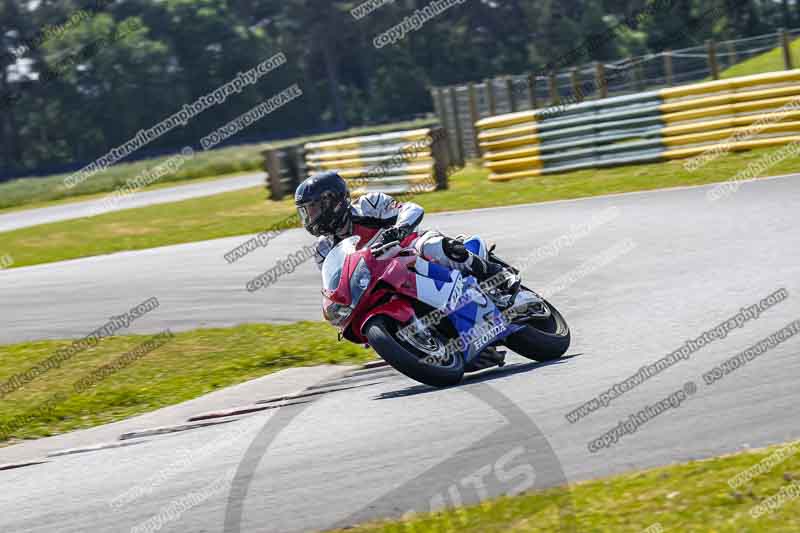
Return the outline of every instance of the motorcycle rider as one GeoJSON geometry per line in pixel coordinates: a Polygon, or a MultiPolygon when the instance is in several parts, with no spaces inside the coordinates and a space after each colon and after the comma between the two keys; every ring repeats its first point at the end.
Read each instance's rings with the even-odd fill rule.
{"type": "MultiPolygon", "coordinates": [[[[339,241],[354,235],[360,236],[359,248],[364,246],[377,247],[396,241],[401,241],[416,231],[424,215],[423,207],[411,202],[401,203],[384,193],[376,192],[368,193],[351,202],[349,189],[345,180],[334,170],[313,175],[299,185],[295,194],[295,203],[303,226],[311,234],[318,237],[315,259],[320,269],[327,254],[339,241]],[[383,233],[375,240],[376,234],[383,229],[383,233]]],[[[419,255],[427,260],[475,277],[480,283],[505,270],[501,265],[491,262],[468,250],[461,240],[449,238],[436,230],[420,231],[412,244],[419,255]]]]}

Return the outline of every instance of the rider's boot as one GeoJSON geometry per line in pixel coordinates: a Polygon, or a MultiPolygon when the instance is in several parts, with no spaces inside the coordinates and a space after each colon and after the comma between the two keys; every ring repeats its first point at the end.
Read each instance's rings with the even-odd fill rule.
{"type": "Polygon", "coordinates": [[[477,279],[485,293],[490,296],[495,303],[501,310],[511,306],[519,290],[521,280],[513,268],[504,266],[494,262],[486,260],[475,254],[470,253],[466,265],[472,275],[477,279]]]}
{"type": "Polygon", "coordinates": [[[468,256],[464,263],[468,273],[475,277],[481,283],[485,282],[504,272],[505,269],[499,264],[486,260],[479,256],[471,252],[467,252],[468,256]]]}
{"type": "Polygon", "coordinates": [[[515,276],[515,272],[511,268],[507,268],[500,264],[485,259],[468,251],[468,258],[465,262],[466,267],[473,276],[481,283],[488,288],[502,287],[507,283],[512,281],[515,276]]]}
{"type": "Polygon", "coordinates": [[[453,239],[445,237],[441,241],[441,248],[445,256],[464,273],[474,276],[482,286],[484,291],[491,294],[492,292],[509,294],[515,292],[519,285],[519,277],[514,269],[486,259],[470,251],[466,248],[462,239],[453,239]]]}

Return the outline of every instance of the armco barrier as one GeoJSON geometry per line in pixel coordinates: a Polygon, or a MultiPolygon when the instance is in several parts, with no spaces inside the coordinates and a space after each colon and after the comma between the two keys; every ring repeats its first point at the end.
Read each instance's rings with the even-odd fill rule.
{"type": "Polygon", "coordinates": [[[475,123],[484,166],[491,171],[490,180],[500,181],[582,169],[655,162],[691,157],[713,148],[737,151],[800,141],[800,69],[695,84],[564,106],[554,113],[552,108],[506,114],[480,120],[475,123]]]}
{"type": "Polygon", "coordinates": [[[412,190],[420,192],[447,188],[447,169],[450,163],[447,134],[445,128],[427,128],[421,129],[309,143],[305,145],[307,171],[311,173],[335,170],[348,181],[354,195],[372,191],[396,193],[412,190]]]}
{"type": "MultiPolygon", "coordinates": [[[[690,23],[674,31],[667,31],[652,45],[664,51],[616,60],[572,65],[572,61],[579,57],[594,56],[593,51],[617,33],[604,30],[584,36],[567,54],[552,58],[549,65],[538,70],[448,86],[431,87],[432,103],[440,124],[450,131],[451,153],[454,161],[463,166],[465,160],[479,158],[480,153],[473,124],[483,118],[563,104],[571,104],[593,99],[634,94],[725,77],[728,69],[775,48],[782,50],[785,70],[797,68],[799,57],[792,58],[792,42],[800,37],[800,28],[762,35],[717,42],[710,40],[684,49],[671,49],[672,44],[692,39],[708,25],[712,25],[726,10],[707,1],[690,23]]],[[[663,2],[651,2],[642,11],[654,14],[651,8],[666,7],[663,2]]],[[[669,1],[670,11],[678,2],[669,1]]],[[[755,68],[767,66],[756,63],[755,68]]],[[[632,13],[630,20],[638,16],[632,13]]]]}

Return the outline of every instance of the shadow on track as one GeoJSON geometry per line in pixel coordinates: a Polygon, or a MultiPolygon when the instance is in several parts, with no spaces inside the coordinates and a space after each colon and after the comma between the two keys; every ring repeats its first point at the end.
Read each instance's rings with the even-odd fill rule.
{"type": "MultiPolygon", "coordinates": [[[[474,374],[465,376],[463,380],[460,384],[450,388],[456,388],[471,384],[481,383],[503,378],[522,373],[549,366],[563,364],[576,357],[583,355],[582,352],[570,355],[564,356],[554,361],[540,362],[518,363],[507,365],[501,368],[496,367],[474,374]]],[[[431,393],[446,389],[437,388],[426,385],[418,384],[406,388],[394,391],[385,392],[378,395],[372,400],[380,400],[407,397],[423,394],[431,393]]]]}

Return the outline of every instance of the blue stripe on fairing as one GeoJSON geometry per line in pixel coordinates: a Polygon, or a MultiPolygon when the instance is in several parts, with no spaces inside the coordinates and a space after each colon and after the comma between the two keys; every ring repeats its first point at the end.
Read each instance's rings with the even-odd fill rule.
{"type": "Polygon", "coordinates": [[[475,302],[470,302],[449,315],[450,318],[455,328],[459,334],[465,333],[474,327],[477,318],[478,304],[475,302]]]}
{"type": "Polygon", "coordinates": [[[435,263],[428,262],[428,269],[427,276],[433,280],[436,288],[439,290],[447,283],[451,282],[451,271],[444,267],[435,263]]]}
{"type": "Polygon", "coordinates": [[[464,244],[466,249],[470,252],[476,255],[480,255],[481,241],[477,238],[472,239],[468,239],[464,244]]]}

